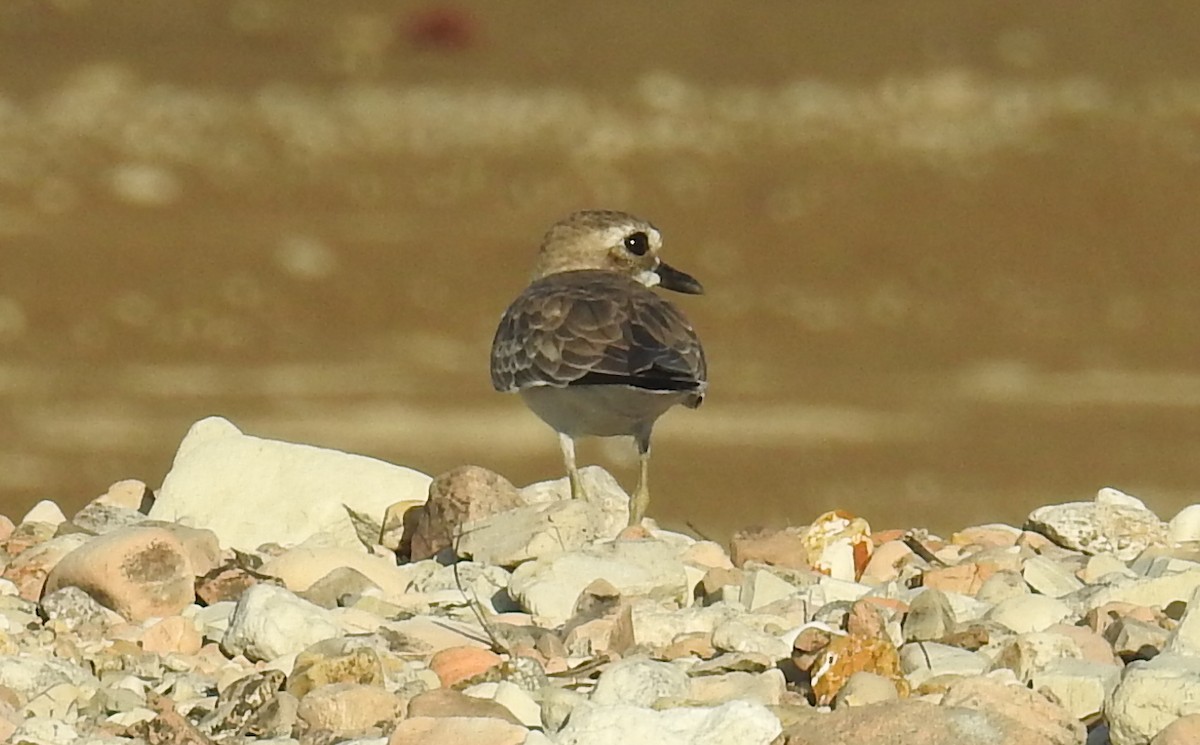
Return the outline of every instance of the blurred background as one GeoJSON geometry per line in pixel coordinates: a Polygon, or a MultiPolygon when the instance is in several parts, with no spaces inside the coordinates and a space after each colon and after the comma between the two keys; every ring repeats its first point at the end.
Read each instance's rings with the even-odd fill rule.
{"type": "MultiPolygon", "coordinates": [[[[435,474],[467,462],[495,468],[518,484],[562,475],[554,435],[514,398],[492,392],[487,375],[489,341],[503,307],[524,286],[541,233],[556,219],[579,207],[625,209],[653,221],[665,235],[667,260],[705,282],[706,296],[674,296],[703,336],[710,360],[710,396],[699,411],[671,411],[655,433],[653,517],[719,538],[744,525],[806,523],[831,507],[863,515],[876,528],[1021,521],[1033,505],[1090,498],[1105,484],[1136,494],[1165,519],[1196,497],[1200,480],[1200,378],[1196,315],[1200,302],[1200,46],[1194,42],[1200,7],[1187,3],[1019,1],[810,2],[572,3],[543,0],[444,3],[260,0],[5,0],[0,6],[0,512],[17,518],[39,498],[77,507],[123,477],[159,485],[189,424],[221,413],[249,433],[360,452],[435,474]]],[[[630,488],[636,477],[631,445],[620,441],[585,445],[581,459],[607,464],[630,488]]]]}

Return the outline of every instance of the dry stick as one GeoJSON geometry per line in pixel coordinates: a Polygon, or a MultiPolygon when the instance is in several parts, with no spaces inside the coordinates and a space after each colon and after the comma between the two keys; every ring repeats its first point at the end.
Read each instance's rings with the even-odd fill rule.
{"type": "Polygon", "coordinates": [[[915,530],[907,530],[902,539],[905,545],[911,549],[914,553],[927,562],[936,566],[945,567],[949,566],[946,562],[933,554],[922,542],[915,530]]]}
{"type": "MultiPolygon", "coordinates": [[[[491,651],[500,654],[505,654],[512,658],[511,651],[501,642],[496,634],[488,617],[489,612],[481,603],[473,591],[469,595],[461,580],[457,559],[452,565],[452,569],[456,585],[459,590],[463,595],[467,605],[469,607],[491,642],[491,651]]],[[[460,525],[453,543],[453,547],[457,558],[459,543],[462,537],[460,525]]]]}

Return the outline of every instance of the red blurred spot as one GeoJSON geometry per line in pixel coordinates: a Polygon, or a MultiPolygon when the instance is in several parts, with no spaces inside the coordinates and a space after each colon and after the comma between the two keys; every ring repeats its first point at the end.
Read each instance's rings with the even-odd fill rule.
{"type": "Polygon", "coordinates": [[[415,46],[445,50],[462,50],[474,45],[478,36],[478,24],[473,15],[463,9],[451,7],[432,7],[414,12],[409,18],[407,25],[407,35],[409,42],[415,46]]]}

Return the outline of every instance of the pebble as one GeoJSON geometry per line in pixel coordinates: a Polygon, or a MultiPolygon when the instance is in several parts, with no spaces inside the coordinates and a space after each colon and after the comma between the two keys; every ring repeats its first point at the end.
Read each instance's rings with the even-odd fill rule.
{"type": "Polygon", "coordinates": [[[604,469],[586,467],[590,501],[572,500],[564,478],[518,488],[485,468],[463,467],[434,478],[348,454],[245,436],[222,419],[200,421],[184,440],[150,521],[141,517],[151,497],[142,482],[119,482],[68,520],[49,502],[0,538],[0,742],[108,744],[144,741],[152,724],[162,741],[189,742],[188,721],[161,712],[180,711],[211,741],[267,742],[438,743],[490,742],[529,745],[786,743],[920,742],[935,745],[964,742],[963,731],[989,732],[1005,744],[1174,745],[1195,740],[1200,697],[1200,510],[1184,509],[1167,527],[1134,497],[1103,489],[1095,500],[1035,509],[1025,530],[999,525],[964,527],[947,541],[922,533],[921,541],[942,563],[932,567],[902,540],[905,530],[872,534],[865,520],[832,511],[806,527],[739,532],[729,549],[645,524],[625,530],[628,497],[604,469]],[[263,480],[271,468],[283,483],[309,476],[322,486],[320,508],[315,491],[265,505],[242,490],[276,488],[263,480]],[[352,484],[388,488],[345,510],[339,496],[352,484]],[[282,524],[257,532],[227,525],[261,518],[282,524]]]}

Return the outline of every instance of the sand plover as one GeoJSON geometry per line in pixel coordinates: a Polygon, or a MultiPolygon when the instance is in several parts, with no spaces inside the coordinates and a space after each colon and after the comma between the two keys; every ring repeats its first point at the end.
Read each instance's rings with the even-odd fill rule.
{"type": "Polygon", "coordinates": [[[519,393],[528,407],[557,432],[574,498],[584,495],[575,460],[575,438],[586,436],[633,436],[640,457],[640,478],[630,506],[630,525],[639,523],[649,503],[648,469],[651,431],[656,420],[676,403],[695,409],[702,402],[707,384],[705,355],[691,324],[676,307],[648,288],[657,286],[687,294],[703,293],[700,282],[660,261],[661,235],[652,225],[629,214],[612,211],[578,211],[550,227],[540,247],[530,285],[510,305],[500,321],[491,350],[491,379],[496,391],[519,393]]]}

